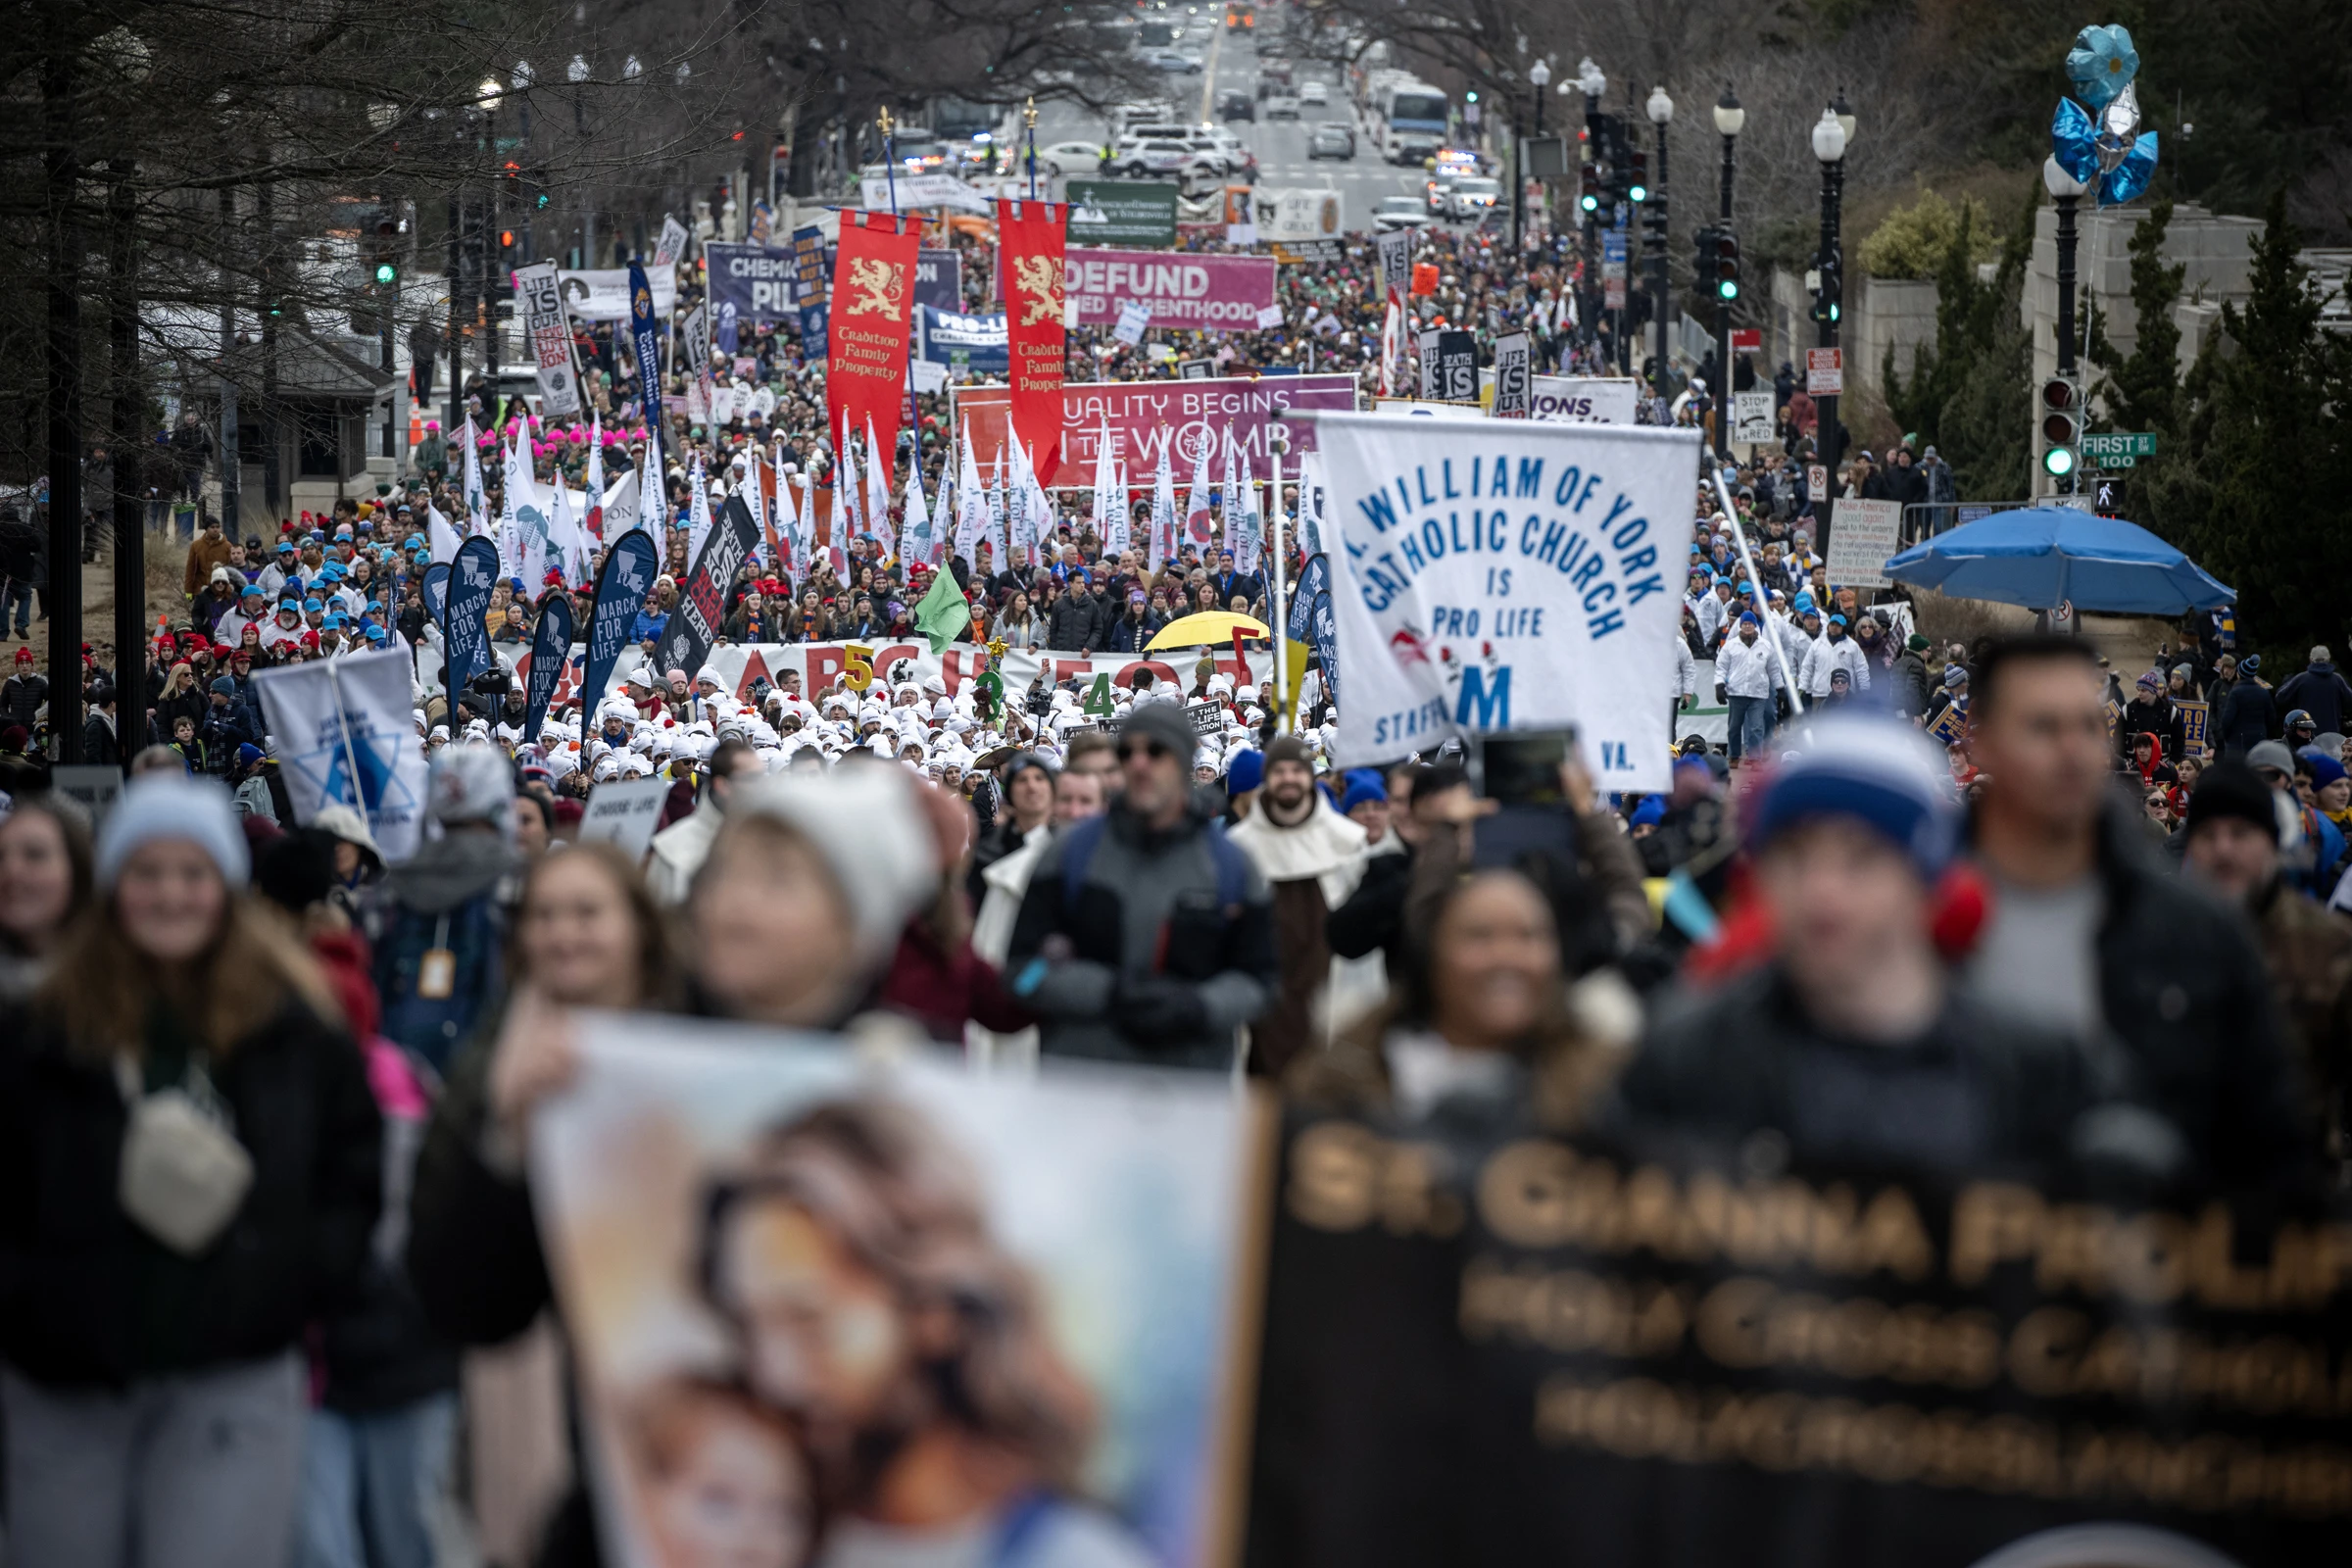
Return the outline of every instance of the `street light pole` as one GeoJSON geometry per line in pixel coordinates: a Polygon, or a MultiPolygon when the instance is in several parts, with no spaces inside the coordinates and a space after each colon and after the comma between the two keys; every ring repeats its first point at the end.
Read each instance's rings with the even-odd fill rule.
{"type": "MultiPolygon", "coordinates": [[[[1732,227],[1737,137],[1744,125],[1744,112],[1729,82],[1714,108],[1713,120],[1722,141],[1722,158],[1719,178],[1719,222],[1726,232],[1732,227]]],[[[1718,372],[1727,385],[1717,391],[1719,401],[1716,427],[1718,460],[1729,460],[1730,422],[1731,301],[1723,296],[1719,287],[1714,289],[1716,300],[1714,336],[1718,346],[1718,372]]],[[[1701,279],[1701,287],[1708,287],[1708,280],[1701,279]]]]}
{"type": "Polygon", "coordinates": [[[1644,233],[1648,266],[1652,278],[1652,300],[1656,341],[1654,389],[1663,396],[1669,354],[1669,320],[1671,314],[1670,267],[1666,245],[1669,180],[1668,160],[1668,128],[1674,114],[1674,103],[1661,84],[1654,86],[1644,105],[1646,115],[1655,127],[1657,154],[1657,177],[1648,197],[1657,221],[1644,233]]]}
{"type": "MultiPolygon", "coordinates": [[[[1540,57],[1529,66],[1528,76],[1534,107],[1534,138],[1540,140],[1544,134],[1544,90],[1552,76],[1547,61],[1540,57]]],[[[1523,205],[1527,173],[1525,156],[1527,143],[1522,142],[1514,159],[1513,177],[1517,200],[1523,205]]],[[[1517,242],[1520,255],[1524,255],[1526,249],[1524,223],[1517,242]]]]}
{"type": "MultiPolygon", "coordinates": [[[[2079,200],[2089,187],[2074,178],[2053,156],[2046,159],[2042,170],[2043,181],[2053,200],[2056,215],[2055,232],[2057,308],[2057,375],[2071,379],[2077,368],[2076,343],[2077,265],[2078,243],[2077,215],[2079,200]]],[[[2069,472],[2058,483],[2059,494],[2074,494],[2079,489],[2076,473],[2069,472]]]]}
{"type": "MultiPolygon", "coordinates": [[[[1842,271],[1839,228],[1843,161],[1854,134],[1854,117],[1840,91],[1812,129],[1812,147],[1823,171],[1820,259],[1822,285],[1819,303],[1818,347],[1838,348],[1841,313],[1842,271]]],[[[1817,447],[1834,487],[1842,452],[1838,394],[1825,394],[1820,398],[1817,447]]],[[[1828,517],[1819,514],[1820,535],[1826,551],[1828,517]]]]}
{"type": "MultiPolygon", "coordinates": [[[[1594,340],[1604,293],[1599,283],[1598,233],[1598,212],[1586,213],[1583,231],[1585,297],[1580,325],[1588,341],[1594,340]]],[[[1586,158],[1597,165],[1600,155],[1600,102],[1607,85],[1605,74],[1589,56],[1580,60],[1578,83],[1586,99],[1586,158]]]]}

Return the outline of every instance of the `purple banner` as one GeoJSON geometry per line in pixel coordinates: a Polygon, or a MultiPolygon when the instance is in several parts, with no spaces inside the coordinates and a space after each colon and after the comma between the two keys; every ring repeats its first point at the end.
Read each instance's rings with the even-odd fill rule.
{"type": "Polygon", "coordinates": [[[1065,251],[1064,293],[1082,326],[1115,326],[1122,304],[1135,300],[1151,307],[1152,327],[1197,330],[1257,330],[1260,313],[1274,305],[1277,264],[1273,257],[1234,256],[1072,247],[1065,251]]]}

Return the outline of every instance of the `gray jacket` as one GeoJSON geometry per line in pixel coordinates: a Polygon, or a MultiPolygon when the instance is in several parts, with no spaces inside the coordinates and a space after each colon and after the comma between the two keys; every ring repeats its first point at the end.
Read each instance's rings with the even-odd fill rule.
{"type": "Polygon", "coordinates": [[[1255,1018],[1272,1000],[1278,979],[1269,889],[1252,863],[1197,811],[1162,833],[1115,805],[1100,832],[1057,831],[1030,878],[1010,944],[1005,972],[1021,1002],[1041,1017],[1041,1053],[1223,1071],[1234,1061],[1237,1029],[1255,1018]],[[1207,1027],[1199,1037],[1169,1042],[1141,1042],[1122,1032],[1116,1002],[1120,981],[1152,976],[1193,984],[1207,1014],[1207,1027]],[[1075,900],[1065,899],[1065,856],[1090,843],[1075,900]]]}

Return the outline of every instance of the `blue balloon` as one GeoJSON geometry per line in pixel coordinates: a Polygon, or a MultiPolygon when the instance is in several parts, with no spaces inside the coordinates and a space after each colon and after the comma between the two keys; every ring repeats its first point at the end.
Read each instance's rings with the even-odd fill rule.
{"type": "Polygon", "coordinates": [[[2120,25],[2082,27],[2066,61],[2069,78],[2080,97],[2095,111],[2103,108],[2134,79],[2140,62],[2128,29],[2120,25]]]}

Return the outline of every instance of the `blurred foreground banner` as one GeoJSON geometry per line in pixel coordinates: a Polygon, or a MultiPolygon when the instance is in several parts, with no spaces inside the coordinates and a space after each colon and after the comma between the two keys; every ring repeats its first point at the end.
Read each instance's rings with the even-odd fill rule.
{"type": "Polygon", "coordinates": [[[957,1061],[927,1056],[882,1069],[836,1037],[797,1036],[670,1017],[591,1015],[580,1028],[577,1084],[536,1114],[530,1143],[533,1194],[586,1405],[603,1538],[612,1560],[630,1565],[1020,1563],[1163,1568],[1231,1560],[1237,1536],[1257,1273],[1267,1120],[1219,1079],[1136,1069],[1061,1072],[1027,1081],[973,1078],[957,1061]],[[921,1526],[893,1515],[911,1496],[923,1497],[921,1526]]]}
{"type": "Polygon", "coordinates": [[[2214,1568],[2339,1562],[2352,1523],[2352,1368],[2346,1296],[2352,1229],[2323,1221],[2248,1224],[2218,1203],[2184,1214],[2109,1206],[2005,1177],[1900,1181],[1851,1171],[1748,1169],[1529,1132],[1393,1127],[1294,1114],[1278,1174],[1249,1544],[1252,1568],[1380,1568],[1438,1563],[1575,1563],[1580,1568],[2214,1568]]]}

